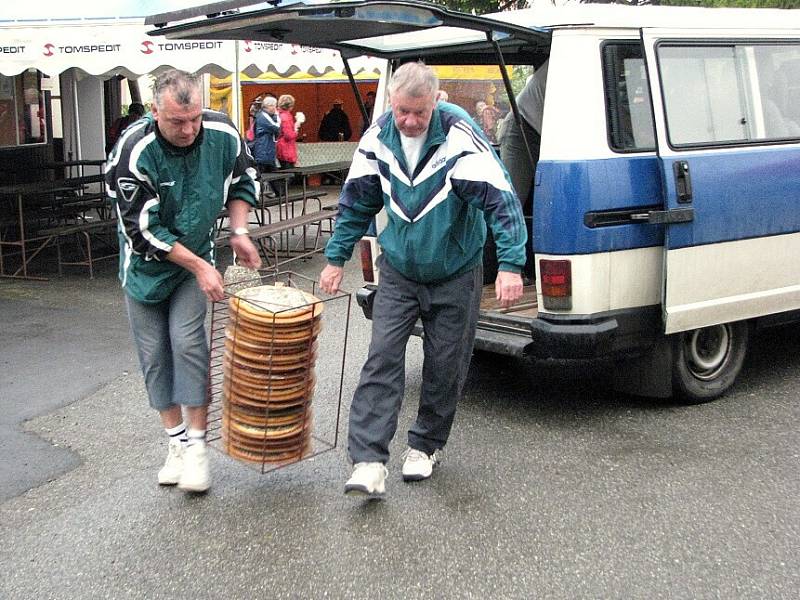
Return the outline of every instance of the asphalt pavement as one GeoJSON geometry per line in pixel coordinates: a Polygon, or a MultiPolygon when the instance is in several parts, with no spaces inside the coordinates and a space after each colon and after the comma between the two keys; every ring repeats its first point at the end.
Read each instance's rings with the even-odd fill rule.
{"type": "MultiPolygon", "coordinates": [[[[108,274],[93,282],[79,275],[43,284],[0,281],[2,320],[3,487],[0,505],[0,598],[547,598],[796,598],[800,584],[799,442],[800,338],[795,327],[758,337],[739,384],[722,400],[694,408],[615,394],[606,386],[604,369],[476,358],[444,458],[431,481],[409,484],[400,481],[400,458],[420,387],[421,343],[412,338],[407,356],[407,395],[393,449],[385,502],[363,502],[342,495],[349,470],[342,436],[336,449],[267,475],[212,451],[213,488],[199,497],[156,485],[155,475],[166,453],[166,437],[146,402],[114,277],[108,274]]],[[[353,305],[346,358],[340,435],[346,432],[347,405],[368,345],[369,325],[353,305]]],[[[337,368],[321,365],[316,376],[326,391],[315,398],[315,412],[326,425],[335,424],[337,368]]],[[[342,334],[341,315],[326,322],[328,336],[342,334]]],[[[354,289],[360,282],[355,262],[344,283],[354,289]]],[[[318,257],[301,268],[314,277],[322,264],[318,257]]]]}

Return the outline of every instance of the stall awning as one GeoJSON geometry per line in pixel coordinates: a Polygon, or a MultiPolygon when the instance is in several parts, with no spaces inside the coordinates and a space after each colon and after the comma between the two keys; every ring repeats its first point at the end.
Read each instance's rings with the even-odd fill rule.
{"type": "MultiPolygon", "coordinates": [[[[337,51],[297,45],[249,41],[205,40],[174,40],[146,35],[150,27],[145,27],[142,19],[126,22],[117,20],[75,24],[7,25],[0,27],[0,74],[11,76],[33,67],[52,77],[70,68],[77,68],[89,74],[104,77],[119,75],[132,77],[173,67],[192,72],[222,75],[238,70],[252,76],[265,72],[289,74],[301,71],[317,75],[331,70],[342,71],[342,62],[337,51]]],[[[352,70],[382,70],[383,61],[370,57],[351,61],[352,70]]]]}

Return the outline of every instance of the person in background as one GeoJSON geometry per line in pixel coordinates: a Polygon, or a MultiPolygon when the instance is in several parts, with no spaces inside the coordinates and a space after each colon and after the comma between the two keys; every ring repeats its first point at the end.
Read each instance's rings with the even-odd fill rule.
{"type": "Polygon", "coordinates": [[[483,129],[483,116],[484,110],[487,106],[486,102],[482,101],[475,102],[475,112],[473,118],[476,124],[483,129]]]}
{"type": "MultiPolygon", "coordinates": [[[[532,217],[532,199],[535,171],[539,158],[543,110],[548,67],[546,60],[534,73],[515,100],[522,120],[521,130],[511,110],[504,119],[503,136],[500,140],[500,156],[507,168],[513,185],[522,206],[524,216],[532,217]],[[532,156],[528,156],[525,141],[526,139],[532,156]]],[[[492,273],[496,268],[495,251],[492,239],[488,239],[485,254],[485,276],[491,277],[492,273]]],[[[530,240],[526,248],[526,263],[524,271],[525,278],[531,282],[535,277],[535,260],[530,240]]],[[[528,217],[528,238],[532,241],[532,220],[528,217]]]]}
{"type": "Polygon", "coordinates": [[[446,90],[441,89],[437,91],[436,100],[438,102],[448,102],[449,100],[449,96],[446,90]]]}
{"type": "Polygon", "coordinates": [[[130,125],[143,117],[145,113],[144,107],[141,103],[133,102],[129,106],[127,115],[117,118],[110,128],[106,137],[106,154],[108,154],[116,143],[123,131],[130,125]]]}
{"type": "Polygon", "coordinates": [[[222,113],[203,109],[199,78],[189,73],[172,69],[155,79],[152,112],[129,128],[110,153],[105,172],[108,193],[118,217],[120,253],[119,275],[151,407],[158,411],[169,440],[167,460],[157,475],[159,485],[175,485],[188,492],[205,492],[211,484],[205,441],[207,415],[208,347],[205,326],[207,302],[224,300],[223,280],[213,263],[215,223],[223,206],[227,206],[233,235],[230,242],[241,264],[257,269],[261,264],[259,253],[247,235],[248,212],[259,196],[256,168],[234,124],[222,113]]]}
{"type": "MultiPolygon", "coordinates": [[[[262,102],[262,109],[256,114],[254,131],[253,154],[260,174],[274,172],[276,168],[276,142],[281,133],[281,120],[277,113],[277,100],[272,96],[265,96],[262,102]]],[[[277,192],[270,182],[268,186],[269,191],[268,195],[275,196],[277,192]]]]}
{"type": "Polygon", "coordinates": [[[295,100],[293,96],[285,94],[280,96],[277,103],[279,116],[281,124],[281,134],[277,142],[276,149],[276,153],[282,169],[294,168],[298,157],[297,143],[297,139],[301,137],[299,134],[299,130],[305,119],[296,119],[293,113],[295,105],[295,100]]]}
{"type": "Polygon", "coordinates": [[[343,104],[342,100],[338,98],[334,100],[332,108],[325,114],[320,124],[318,134],[320,141],[349,141],[352,136],[352,132],[348,116],[342,108],[343,104]]]}
{"type": "Polygon", "coordinates": [[[362,134],[368,128],[372,121],[373,114],[375,105],[376,95],[374,91],[368,91],[365,98],[364,102],[364,106],[367,112],[367,119],[363,122],[362,127],[362,134]]]}
{"type": "Polygon", "coordinates": [[[250,149],[252,154],[252,150],[255,139],[255,122],[257,113],[261,110],[262,102],[262,97],[259,95],[251,102],[248,114],[248,125],[245,131],[244,137],[247,145],[250,149]]]}
{"type": "Polygon", "coordinates": [[[395,433],[404,392],[406,344],[418,318],[424,328],[422,384],[417,419],[408,433],[408,447],[401,471],[405,482],[429,479],[438,460],[437,452],[446,445],[463,389],[472,352],[482,289],[482,252],[488,223],[498,241],[501,266],[494,286],[500,306],[509,307],[521,298],[526,232],[521,210],[505,169],[478,126],[459,106],[435,102],[438,80],[433,70],[422,63],[408,62],[395,71],[388,86],[391,111],[380,116],[361,139],[339,201],[335,230],[324,251],[328,263],[320,274],[320,289],[330,294],[338,292],[343,278],[343,266],[379,211],[385,210],[388,222],[379,238],[383,251],[378,260],[380,282],[374,300],[371,344],[352,403],[349,418],[348,451],[354,467],[344,493],[379,498],[384,494],[389,445],[395,433]]]}
{"type": "Polygon", "coordinates": [[[492,104],[485,103],[481,115],[481,125],[484,133],[492,144],[497,144],[496,133],[496,128],[500,117],[500,113],[497,107],[492,104]]]}

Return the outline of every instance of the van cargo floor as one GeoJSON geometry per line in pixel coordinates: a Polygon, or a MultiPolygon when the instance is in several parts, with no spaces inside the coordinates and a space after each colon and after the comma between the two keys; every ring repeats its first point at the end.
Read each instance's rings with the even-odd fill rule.
{"type": "Polygon", "coordinates": [[[496,299],[494,282],[483,286],[480,306],[481,310],[534,318],[537,316],[538,312],[536,288],[535,284],[525,286],[523,290],[523,296],[520,302],[509,308],[502,308],[496,299]]]}

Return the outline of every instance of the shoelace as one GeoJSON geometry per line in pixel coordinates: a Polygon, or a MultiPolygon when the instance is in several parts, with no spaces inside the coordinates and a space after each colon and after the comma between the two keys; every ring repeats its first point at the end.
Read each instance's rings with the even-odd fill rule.
{"type": "Polygon", "coordinates": [[[430,461],[434,463],[437,463],[436,451],[430,455],[416,449],[408,448],[405,454],[405,460],[408,460],[412,462],[419,461],[430,461]]]}

